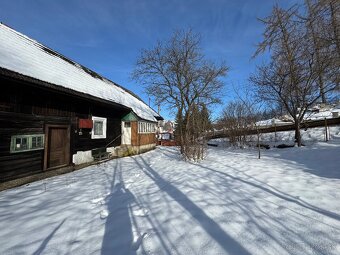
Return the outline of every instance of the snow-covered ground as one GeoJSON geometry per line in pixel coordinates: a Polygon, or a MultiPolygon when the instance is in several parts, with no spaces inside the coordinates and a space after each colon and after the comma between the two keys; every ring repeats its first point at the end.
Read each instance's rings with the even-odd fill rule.
{"type": "Polygon", "coordinates": [[[0,254],[164,254],[317,254],[340,254],[340,137],[334,137],[329,143],[318,142],[302,148],[272,149],[264,151],[262,159],[258,160],[256,150],[240,150],[221,148],[209,148],[208,159],[196,164],[181,161],[176,148],[162,147],[142,155],[114,160],[64,175],[37,182],[0,193],[0,254]]]}

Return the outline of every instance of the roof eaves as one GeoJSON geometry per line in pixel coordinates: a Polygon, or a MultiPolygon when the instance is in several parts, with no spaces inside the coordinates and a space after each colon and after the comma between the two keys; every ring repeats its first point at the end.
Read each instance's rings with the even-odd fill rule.
{"type": "Polygon", "coordinates": [[[100,98],[81,92],[67,88],[60,86],[56,84],[49,83],[32,77],[21,74],[17,72],[0,67],[0,75],[2,75],[6,77],[20,80],[31,83],[31,84],[36,85],[42,86],[46,88],[54,90],[68,94],[77,96],[85,99],[102,103],[125,109],[126,110],[132,111],[133,110],[129,107],[125,106],[118,103],[100,98]]]}

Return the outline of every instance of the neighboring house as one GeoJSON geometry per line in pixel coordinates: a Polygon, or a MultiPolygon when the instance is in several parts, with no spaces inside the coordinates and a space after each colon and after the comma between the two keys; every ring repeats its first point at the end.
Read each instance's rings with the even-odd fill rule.
{"type": "Polygon", "coordinates": [[[0,23],[0,82],[1,86],[0,103],[0,182],[3,182],[29,176],[42,174],[55,169],[65,168],[72,169],[74,165],[79,165],[93,161],[93,149],[99,148],[114,154],[119,154],[118,148],[124,147],[130,153],[137,153],[151,149],[156,146],[155,132],[157,123],[162,118],[139,98],[131,92],[45,46],[0,23]]]}
{"type": "Polygon", "coordinates": [[[174,139],[174,126],[175,128],[174,122],[170,121],[161,121],[161,122],[158,134],[158,143],[159,145],[168,146],[172,146],[176,145],[176,143],[174,139]]]}

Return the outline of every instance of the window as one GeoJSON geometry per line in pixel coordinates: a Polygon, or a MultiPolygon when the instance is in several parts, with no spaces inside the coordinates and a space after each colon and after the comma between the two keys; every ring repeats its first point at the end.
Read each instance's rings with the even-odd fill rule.
{"type": "Polygon", "coordinates": [[[31,135],[20,135],[12,136],[11,139],[10,152],[12,153],[28,151],[35,150],[40,150],[44,149],[44,134],[33,134],[31,135]]]}
{"type": "Polygon", "coordinates": [[[95,121],[94,124],[94,135],[100,136],[103,135],[103,121],[95,121]]]}
{"type": "Polygon", "coordinates": [[[91,136],[92,139],[101,139],[106,138],[106,132],[107,126],[106,128],[107,119],[105,118],[97,117],[93,116],[92,118],[93,122],[93,128],[91,136]]]}
{"type": "Polygon", "coordinates": [[[33,138],[32,136],[32,141],[31,148],[34,149],[42,148],[43,146],[43,137],[41,136],[34,136],[33,138]]]}
{"type": "Polygon", "coordinates": [[[124,122],[124,127],[127,128],[131,127],[131,123],[129,122],[124,122]]]}
{"type": "Polygon", "coordinates": [[[140,122],[138,124],[138,133],[154,133],[156,131],[156,127],[154,123],[140,122]]]}

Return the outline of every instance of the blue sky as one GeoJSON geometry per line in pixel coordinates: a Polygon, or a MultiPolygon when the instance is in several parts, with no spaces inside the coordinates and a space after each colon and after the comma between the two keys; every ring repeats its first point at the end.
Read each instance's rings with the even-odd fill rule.
{"type": "MultiPolygon", "coordinates": [[[[236,86],[246,83],[249,76],[255,69],[256,64],[262,61],[265,56],[254,59],[250,59],[256,48],[255,45],[260,41],[263,27],[256,17],[267,17],[275,3],[286,8],[299,0],[175,0],[98,0],[94,1],[86,0],[1,0],[0,21],[20,32],[32,38],[127,88],[133,91],[148,102],[148,98],[142,87],[129,78],[142,48],[148,49],[153,47],[157,41],[169,38],[175,29],[186,29],[191,28],[202,36],[202,46],[207,58],[217,61],[225,61],[231,69],[225,81],[224,103],[233,98],[232,85],[236,86]]],[[[166,118],[172,118],[163,105],[160,113],[166,118]]],[[[214,108],[214,117],[217,117],[223,105],[214,108]]],[[[158,108],[152,105],[154,109],[158,108]]]]}

